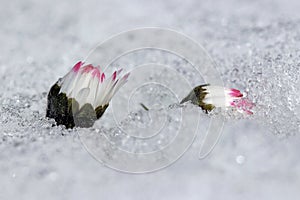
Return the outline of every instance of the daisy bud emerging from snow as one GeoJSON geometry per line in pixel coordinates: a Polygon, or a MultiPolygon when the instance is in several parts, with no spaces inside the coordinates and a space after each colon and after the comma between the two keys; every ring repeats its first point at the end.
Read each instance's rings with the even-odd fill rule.
{"type": "Polygon", "coordinates": [[[81,127],[89,127],[93,126],[94,122],[102,116],[109,104],[109,102],[114,95],[127,81],[129,73],[120,78],[119,77],[122,70],[116,71],[108,78],[105,75],[100,69],[90,64],[85,66],[83,62],[78,62],[72,69],[71,71],[53,85],[48,95],[48,100],[46,117],[54,118],[58,125],[62,124],[68,128],[72,128],[76,126],[81,127]]]}
{"type": "Polygon", "coordinates": [[[239,90],[235,89],[229,89],[219,86],[211,86],[208,84],[204,84],[206,85],[201,85],[194,88],[187,97],[186,97],[180,102],[183,103],[189,101],[194,104],[199,106],[207,113],[212,110],[216,107],[224,107],[222,108],[231,107],[235,107],[238,111],[247,113],[248,114],[252,114],[254,113],[250,110],[253,108],[254,104],[248,100],[244,98],[243,99],[243,95],[239,90]]]}

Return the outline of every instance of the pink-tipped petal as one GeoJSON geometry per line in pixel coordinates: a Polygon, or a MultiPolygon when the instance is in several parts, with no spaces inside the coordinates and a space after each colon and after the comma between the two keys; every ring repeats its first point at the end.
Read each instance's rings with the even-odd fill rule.
{"type": "Polygon", "coordinates": [[[84,65],[82,73],[87,73],[91,72],[94,68],[93,65],[90,64],[85,66],[84,65]]]}
{"type": "Polygon", "coordinates": [[[83,64],[83,62],[79,61],[79,62],[75,64],[72,70],[75,72],[78,72],[81,67],[83,64]]]}
{"type": "Polygon", "coordinates": [[[231,102],[231,106],[235,107],[240,110],[241,110],[250,115],[254,114],[253,113],[251,110],[255,105],[255,104],[251,102],[247,99],[241,99],[237,100],[235,102],[231,102]]]}
{"type": "Polygon", "coordinates": [[[125,80],[127,80],[130,74],[131,73],[128,73],[124,75],[122,79],[125,80]]]}
{"type": "Polygon", "coordinates": [[[243,95],[239,90],[235,89],[231,88],[233,89],[230,89],[230,93],[229,94],[233,97],[243,97],[243,95]]]}
{"type": "Polygon", "coordinates": [[[243,94],[235,93],[230,93],[229,95],[232,97],[243,97],[243,94]]]}
{"type": "Polygon", "coordinates": [[[94,68],[92,74],[93,77],[95,77],[95,76],[100,79],[100,72],[98,68],[94,68]]]}
{"type": "Polygon", "coordinates": [[[106,74],[102,73],[101,78],[101,84],[105,79],[105,75],[106,74]]]}
{"type": "Polygon", "coordinates": [[[101,72],[99,71],[98,75],[97,73],[97,77],[100,81],[101,79],[101,72]]]}
{"type": "Polygon", "coordinates": [[[249,115],[253,115],[253,112],[249,110],[244,110],[245,113],[249,115]]]}
{"type": "Polygon", "coordinates": [[[244,107],[251,109],[256,105],[247,99],[243,99],[239,102],[239,106],[244,107]]]}
{"type": "Polygon", "coordinates": [[[122,68],[118,70],[117,73],[118,74],[119,74],[124,70],[122,68]]]}
{"type": "Polygon", "coordinates": [[[115,71],[112,76],[112,79],[114,82],[117,76],[117,71],[115,71]]]}

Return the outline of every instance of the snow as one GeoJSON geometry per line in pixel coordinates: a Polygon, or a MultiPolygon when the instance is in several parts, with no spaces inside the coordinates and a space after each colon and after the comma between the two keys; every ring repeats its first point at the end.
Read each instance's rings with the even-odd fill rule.
{"type": "MultiPolygon", "coordinates": [[[[139,1],[135,0],[123,1],[94,0],[78,1],[63,1],[14,0],[3,1],[0,10],[0,41],[1,45],[0,54],[0,129],[0,199],[180,199],[294,199],[299,196],[300,176],[299,142],[300,118],[300,83],[299,62],[300,56],[299,45],[300,31],[299,1],[240,1],[236,0],[216,1],[139,1]],[[257,105],[253,116],[244,117],[231,111],[225,114],[225,124],[220,140],[209,156],[203,159],[198,159],[201,144],[209,121],[213,116],[208,116],[189,104],[182,108],[176,106],[163,110],[168,105],[175,103],[189,93],[186,88],[203,83],[204,78],[196,75],[186,61],[160,51],[141,51],[122,57],[114,62],[112,66],[132,67],[133,64],[160,60],[163,64],[174,68],[163,67],[159,70],[137,70],[132,72],[132,78],[116,96],[104,116],[90,129],[67,130],[61,126],[52,126],[53,121],[45,119],[46,97],[51,85],[68,72],[77,61],[83,60],[98,43],[120,32],[144,26],[153,26],[173,29],[189,36],[204,46],[213,59],[226,87],[235,88],[245,91],[257,105]],[[186,138],[182,138],[182,142],[187,142],[194,133],[196,116],[202,120],[194,143],[176,163],[155,172],[136,175],[120,172],[107,167],[102,164],[85,149],[86,141],[96,146],[102,143],[101,137],[92,138],[103,130],[113,142],[129,152],[152,151],[167,144],[178,129],[182,110],[187,113],[183,126],[186,130],[186,138]],[[147,123],[153,118],[166,126],[163,136],[157,135],[146,143],[125,136],[113,127],[114,120],[120,122],[123,129],[135,136],[145,137],[149,135],[147,123]],[[161,82],[163,85],[142,85],[129,94],[125,92],[144,80],[161,82]],[[141,100],[151,111],[145,111],[139,104],[141,100]],[[183,75],[190,83],[184,82],[183,75]]],[[[161,124],[153,124],[152,129],[158,131],[161,124]]],[[[173,160],[177,156],[168,151],[173,160]]]]}

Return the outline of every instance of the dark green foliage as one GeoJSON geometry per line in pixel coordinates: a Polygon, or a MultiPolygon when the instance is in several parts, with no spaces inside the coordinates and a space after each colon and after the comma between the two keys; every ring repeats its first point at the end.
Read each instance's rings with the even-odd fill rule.
{"type": "Polygon", "coordinates": [[[110,104],[105,104],[107,105],[97,107],[95,110],[97,119],[99,119],[101,116],[102,118],[102,116],[109,105],[110,104]]]}
{"type": "Polygon", "coordinates": [[[204,87],[209,85],[207,84],[203,85],[201,85],[194,88],[180,103],[181,104],[186,102],[189,101],[194,104],[199,106],[200,107],[207,113],[215,108],[215,106],[211,104],[207,104],[203,102],[203,101],[208,93],[204,87]]]}
{"type": "Polygon", "coordinates": [[[81,127],[92,127],[95,121],[101,117],[104,113],[108,105],[100,106],[94,110],[91,104],[86,104],[82,106],[79,111],[79,105],[77,101],[73,98],[67,98],[66,94],[62,93],[59,93],[61,87],[57,83],[52,86],[48,95],[48,99],[46,117],[54,118],[58,125],[64,125],[68,128],[81,127]]]}

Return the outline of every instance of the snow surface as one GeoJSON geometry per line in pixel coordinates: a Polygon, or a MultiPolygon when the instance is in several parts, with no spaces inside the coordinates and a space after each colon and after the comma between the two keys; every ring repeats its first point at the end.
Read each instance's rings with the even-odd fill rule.
{"type": "MultiPolygon", "coordinates": [[[[1,80],[0,89],[0,199],[169,199],[296,199],[300,194],[299,130],[300,126],[300,72],[300,28],[299,1],[268,0],[240,1],[236,0],[216,1],[134,1],[85,0],[65,1],[12,0],[1,2],[0,13],[0,76],[1,80]],[[66,130],[62,127],[52,127],[53,121],[45,119],[46,96],[50,86],[67,72],[78,60],[82,60],[96,44],[119,32],[144,26],[156,26],[173,29],[186,34],[203,45],[215,61],[225,85],[248,92],[249,97],[257,104],[254,116],[243,119],[234,115],[227,116],[222,137],[213,152],[205,159],[197,160],[202,134],[184,156],[171,166],[153,173],[136,175],[117,172],[102,165],[85,150],[78,135],[78,130],[81,134],[98,131],[97,127],[101,126],[101,119],[93,129],[66,130]]],[[[191,78],[194,84],[203,83],[201,78],[187,72],[180,72],[191,78]]],[[[134,56],[138,60],[158,58],[143,52],[134,56]]],[[[170,97],[163,103],[168,104],[176,98],[165,90],[161,97],[170,97]]],[[[148,105],[159,97],[159,90],[151,93],[148,105]]],[[[137,96],[130,105],[136,105],[141,97],[137,96]]],[[[143,127],[143,119],[138,118],[138,124],[143,127]]],[[[134,123],[137,116],[128,116],[134,123]]],[[[170,121],[176,124],[176,114],[170,121]]],[[[130,150],[130,142],[123,146],[130,150]]],[[[141,76],[149,80],[146,73],[141,76]]],[[[153,74],[162,80],[166,78],[153,74]]],[[[122,63],[130,62],[130,57],[122,63]]],[[[130,130],[130,122],[125,126],[130,130]]],[[[204,121],[209,118],[203,114],[204,121]]],[[[177,65],[183,64],[178,60],[177,65]]]]}

